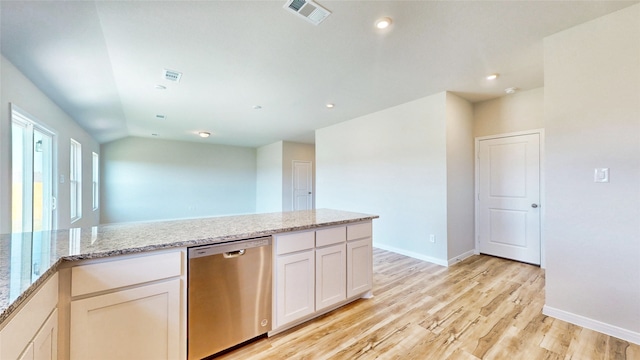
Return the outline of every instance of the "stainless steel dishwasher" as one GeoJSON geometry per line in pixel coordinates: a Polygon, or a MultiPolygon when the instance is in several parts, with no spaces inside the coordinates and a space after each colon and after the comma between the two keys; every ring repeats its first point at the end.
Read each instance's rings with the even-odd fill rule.
{"type": "Polygon", "coordinates": [[[271,331],[272,297],[272,267],[271,236],[246,240],[189,248],[188,287],[188,360],[201,359],[271,331]]]}

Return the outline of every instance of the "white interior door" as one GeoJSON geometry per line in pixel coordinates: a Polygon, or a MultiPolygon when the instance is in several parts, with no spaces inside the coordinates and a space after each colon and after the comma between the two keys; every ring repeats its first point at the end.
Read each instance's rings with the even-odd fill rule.
{"type": "Polygon", "coordinates": [[[541,257],[540,232],[540,134],[527,134],[492,139],[480,140],[478,151],[478,230],[479,252],[539,265],[541,257]]]}
{"type": "Polygon", "coordinates": [[[309,161],[305,161],[293,160],[293,210],[308,210],[313,208],[312,193],[312,188],[313,184],[312,177],[312,163],[309,161]]]}

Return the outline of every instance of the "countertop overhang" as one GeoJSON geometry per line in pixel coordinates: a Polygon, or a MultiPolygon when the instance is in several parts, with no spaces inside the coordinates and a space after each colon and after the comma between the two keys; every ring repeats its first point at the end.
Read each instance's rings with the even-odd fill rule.
{"type": "Polygon", "coordinates": [[[75,228],[64,230],[0,235],[0,325],[49,277],[55,273],[62,262],[99,258],[152,251],[163,249],[194,246],[226,242],[281,233],[371,220],[379,217],[375,215],[328,209],[241,215],[179,220],[132,223],[109,224],[86,228],[75,228]],[[12,266],[23,270],[11,272],[12,266]],[[20,246],[20,251],[15,250],[15,246],[20,246]]]}

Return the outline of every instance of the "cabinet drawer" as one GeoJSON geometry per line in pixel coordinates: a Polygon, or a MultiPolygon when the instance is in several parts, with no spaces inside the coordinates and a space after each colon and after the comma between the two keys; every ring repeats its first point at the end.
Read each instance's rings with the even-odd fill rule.
{"type": "Polygon", "coordinates": [[[372,235],[371,222],[365,222],[347,226],[347,239],[349,241],[373,236],[372,235]]]}
{"type": "Polygon", "coordinates": [[[346,241],[346,227],[342,226],[341,227],[337,227],[319,230],[316,231],[316,247],[320,247],[333,244],[341,243],[346,241]]]}
{"type": "Polygon", "coordinates": [[[182,251],[172,252],[146,256],[137,256],[128,258],[121,260],[110,261],[73,267],[71,278],[72,282],[71,289],[72,296],[76,296],[128,286],[182,275],[182,251]]]}
{"type": "Polygon", "coordinates": [[[297,233],[282,235],[276,235],[276,254],[280,255],[314,248],[315,236],[315,231],[306,231],[297,233]]]}

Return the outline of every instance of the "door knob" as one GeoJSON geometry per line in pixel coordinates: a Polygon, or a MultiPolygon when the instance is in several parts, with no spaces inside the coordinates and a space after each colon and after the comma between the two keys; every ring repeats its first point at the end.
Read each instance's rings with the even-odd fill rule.
{"type": "Polygon", "coordinates": [[[538,206],[539,205],[534,203],[530,206],[533,208],[537,208],[538,206]]]}

